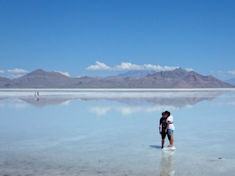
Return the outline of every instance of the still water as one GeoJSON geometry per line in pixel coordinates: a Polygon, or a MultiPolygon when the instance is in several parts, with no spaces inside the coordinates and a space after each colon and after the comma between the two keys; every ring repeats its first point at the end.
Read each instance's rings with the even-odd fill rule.
{"type": "Polygon", "coordinates": [[[187,176],[191,175],[210,176],[230,176],[235,175],[235,90],[216,90],[114,90],[62,90],[40,90],[40,96],[35,98],[33,90],[0,91],[0,176],[35,176],[57,176],[64,175],[73,176],[77,175],[88,176],[100,175],[109,176],[141,176],[145,175],[152,176],[187,176]],[[175,152],[163,152],[160,148],[160,136],[158,132],[158,125],[161,112],[167,110],[173,114],[176,128],[175,135],[175,145],[177,149],[175,152]]]}

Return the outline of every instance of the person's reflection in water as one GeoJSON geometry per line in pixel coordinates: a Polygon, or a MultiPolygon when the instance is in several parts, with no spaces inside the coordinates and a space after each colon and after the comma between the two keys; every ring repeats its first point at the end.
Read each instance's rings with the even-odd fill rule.
{"type": "Polygon", "coordinates": [[[176,151],[162,151],[161,159],[160,164],[160,176],[173,176],[175,175],[174,164],[174,152],[176,151]]]}
{"type": "Polygon", "coordinates": [[[34,95],[36,101],[39,101],[39,95],[40,97],[39,92],[40,91],[36,91],[34,95]]]}

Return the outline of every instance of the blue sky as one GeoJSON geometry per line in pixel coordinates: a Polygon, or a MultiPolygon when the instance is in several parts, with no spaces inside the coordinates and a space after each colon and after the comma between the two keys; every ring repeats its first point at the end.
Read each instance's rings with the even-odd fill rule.
{"type": "Polygon", "coordinates": [[[71,76],[90,75],[107,75],[119,72],[116,68],[121,68],[123,62],[133,68],[137,65],[138,68],[145,69],[147,64],[163,66],[159,68],[170,68],[174,67],[191,68],[196,71],[203,74],[213,74],[220,77],[235,77],[235,1],[231,0],[201,0],[193,1],[189,0],[181,1],[151,1],[125,0],[121,1],[107,0],[87,0],[75,1],[43,0],[37,1],[27,0],[0,0],[0,58],[1,62],[0,71],[0,75],[5,73],[23,73],[23,70],[30,71],[38,68],[42,68],[49,71],[59,71],[68,72],[71,76]],[[96,64],[96,60],[109,68],[102,71],[95,70],[85,68],[96,64]]]}

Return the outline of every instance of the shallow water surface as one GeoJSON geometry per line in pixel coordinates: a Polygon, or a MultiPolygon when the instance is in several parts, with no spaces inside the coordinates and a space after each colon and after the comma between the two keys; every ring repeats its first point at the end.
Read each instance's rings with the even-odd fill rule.
{"type": "Polygon", "coordinates": [[[34,97],[34,92],[30,90],[21,91],[15,90],[13,91],[0,91],[0,175],[11,176],[19,175],[52,176],[64,175],[73,176],[77,175],[88,176],[100,175],[115,176],[135,176],[152,175],[156,176],[179,175],[205,176],[216,175],[231,176],[235,174],[235,143],[233,139],[235,135],[234,125],[235,121],[235,90],[181,90],[174,91],[166,90],[120,91],[94,90],[70,91],[46,90],[40,91],[40,98],[34,97]],[[163,110],[168,110],[173,114],[176,128],[175,135],[175,145],[177,150],[173,152],[162,152],[160,148],[160,136],[158,132],[158,124],[163,110]]]}

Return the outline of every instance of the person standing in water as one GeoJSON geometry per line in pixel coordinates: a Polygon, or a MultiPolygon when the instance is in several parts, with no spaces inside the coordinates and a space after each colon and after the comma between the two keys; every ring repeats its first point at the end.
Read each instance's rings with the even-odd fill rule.
{"type": "Polygon", "coordinates": [[[174,123],[173,117],[169,111],[165,111],[164,113],[165,113],[167,117],[166,122],[167,122],[167,126],[165,130],[165,133],[166,131],[169,137],[168,140],[169,138],[169,143],[171,143],[167,146],[175,149],[174,144],[174,134],[173,136],[175,128],[174,123]]]}
{"type": "Polygon", "coordinates": [[[159,132],[161,136],[161,148],[164,148],[165,138],[167,134],[169,140],[170,142],[170,140],[169,136],[170,137],[167,133],[167,124],[168,126],[167,121],[167,114],[164,112],[163,112],[159,122],[159,132]]]}

